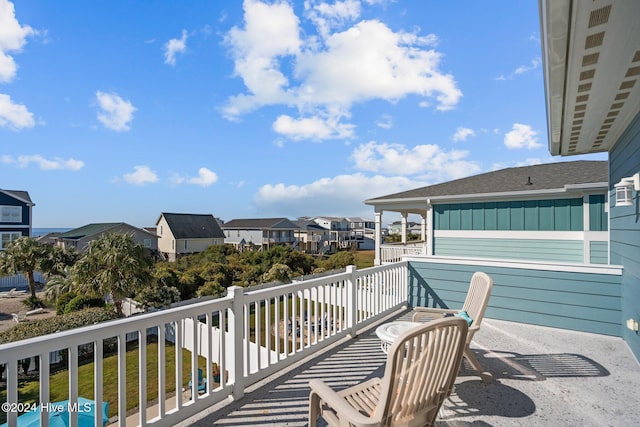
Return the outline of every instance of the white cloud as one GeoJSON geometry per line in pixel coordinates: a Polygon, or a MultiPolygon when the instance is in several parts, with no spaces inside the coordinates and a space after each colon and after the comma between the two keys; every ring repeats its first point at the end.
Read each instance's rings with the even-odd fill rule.
{"type": "Polygon", "coordinates": [[[479,164],[465,159],[469,156],[468,151],[458,150],[445,151],[439,146],[434,144],[420,145],[409,148],[401,144],[391,144],[370,142],[356,147],[352,155],[356,169],[372,172],[399,175],[412,175],[420,177],[422,180],[439,181],[467,176],[480,171],[479,164]]]}
{"type": "Polygon", "coordinates": [[[306,139],[319,140],[340,138],[345,139],[352,138],[355,125],[339,123],[337,118],[332,118],[325,120],[319,117],[302,118],[296,119],[286,115],[280,115],[273,124],[274,131],[291,139],[297,140],[306,139]]]}
{"type": "Polygon", "coordinates": [[[538,142],[537,132],[529,125],[514,123],[512,130],[505,135],[504,142],[505,146],[510,149],[520,149],[522,148],[533,149],[542,147],[542,144],[538,142]]]}
{"type": "MultiPolygon", "coordinates": [[[[289,3],[281,1],[268,4],[255,0],[245,0],[244,5],[244,27],[232,27],[224,39],[235,61],[235,75],[243,79],[247,91],[228,98],[223,108],[224,117],[231,120],[263,106],[284,105],[297,109],[301,117],[284,119],[280,116],[273,127],[276,131],[311,126],[321,128],[322,132],[309,132],[310,138],[319,139],[328,132],[320,121],[337,123],[349,116],[352,105],[376,99],[394,102],[411,95],[418,95],[420,105],[431,105],[442,111],[454,108],[462,95],[453,76],[440,71],[441,54],[434,49],[438,38],[434,35],[419,36],[418,30],[412,32],[394,31],[378,20],[361,21],[344,30],[333,30],[334,26],[343,25],[359,16],[359,2],[345,0],[330,4],[317,1],[306,3],[307,17],[322,28],[318,30],[322,37],[305,34],[307,38],[301,39],[300,22],[289,3]],[[288,72],[293,65],[293,73],[288,72]]],[[[305,132],[292,131],[288,136],[297,139],[305,137],[305,132]]],[[[334,132],[336,138],[343,132],[334,132]]],[[[352,129],[348,123],[342,125],[352,129]]]]}
{"type": "Polygon", "coordinates": [[[241,76],[249,94],[240,94],[229,99],[224,111],[225,116],[232,117],[245,113],[263,105],[286,103],[292,100],[286,89],[289,83],[287,78],[280,70],[279,58],[298,53],[301,43],[299,36],[299,22],[290,5],[282,1],[271,4],[267,4],[254,0],[246,0],[243,7],[244,11],[245,25],[244,29],[233,27],[226,36],[225,40],[235,61],[235,75],[241,76]]]}
{"type": "Polygon", "coordinates": [[[347,213],[353,215],[372,216],[373,208],[363,204],[363,200],[426,185],[426,183],[404,177],[388,177],[377,175],[371,177],[358,173],[351,175],[341,175],[330,178],[322,178],[306,185],[269,184],[262,186],[254,196],[254,203],[263,215],[301,216],[310,214],[339,215],[347,213]]]}
{"type": "Polygon", "coordinates": [[[12,164],[20,168],[26,168],[31,164],[35,164],[42,170],[48,171],[53,170],[64,170],[77,171],[84,167],[84,162],[82,161],[71,158],[65,160],[58,157],[51,159],[47,159],[40,155],[21,155],[16,158],[4,154],[0,159],[0,162],[6,164],[12,164]]]}
{"type": "Polygon", "coordinates": [[[502,75],[496,78],[496,80],[504,81],[505,80],[511,80],[518,75],[523,74],[536,69],[540,66],[541,62],[541,58],[534,58],[529,65],[522,65],[516,68],[511,74],[507,75],[502,75]]]}
{"type": "Polygon", "coordinates": [[[361,11],[361,4],[359,0],[346,0],[344,1],[336,1],[332,4],[322,1],[309,1],[305,2],[305,7],[309,19],[313,22],[321,36],[326,38],[332,28],[339,27],[350,21],[357,19],[360,15],[361,11]]]}
{"type": "Polygon", "coordinates": [[[17,66],[13,58],[7,52],[13,52],[17,53],[21,51],[26,42],[26,38],[37,33],[29,26],[21,26],[15,16],[15,11],[13,3],[7,0],[0,0],[0,82],[10,82],[15,77],[17,70],[17,66]]]}
{"type": "Polygon", "coordinates": [[[473,136],[475,136],[475,131],[469,128],[462,127],[458,127],[454,135],[453,136],[453,141],[456,142],[465,141],[468,137],[473,136]]]}
{"type": "Polygon", "coordinates": [[[528,158],[522,161],[512,162],[502,162],[494,163],[490,166],[492,171],[499,170],[507,168],[529,166],[556,162],[557,160],[552,157],[541,159],[543,158],[528,158]]]}
{"type": "Polygon", "coordinates": [[[198,171],[198,175],[199,176],[187,179],[187,183],[199,185],[205,187],[209,186],[217,182],[218,178],[216,173],[202,166],[198,171]]]}
{"type": "Polygon", "coordinates": [[[116,131],[126,131],[130,130],[131,122],[133,118],[133,114],[137,109],[128,101],[123,100],[120,96],[114,93],[106,93],[99,91],[96,92],[96,97],[98,104],[101,109],[97,116],[98,120],[107,128],[116,131]]]}
{"type": "Polygon", "coordinates": [[[4,94],[0,94],[0,127],[3,127],[16,130],[33,127],[35,123],[32,113],[28,111],[27,107],[21,104],[14,103],[11,99],[9,95],[4,94]]]}
{"type": "Polygon", "coordinates": [[[182,35],[180,39],[171,39],[166,43],[164,47],[165,53],[165,63],[170,65],[175,66],[176,60],[176,55],[186,52],[187,31],[183,29],[182,31],[182,35]]]}
{"type": "Polygon", "coordinates": [[[147,166],[144,165],[134,166],[134,172],[124,174],[123,178],[127,183],[135,185],[143,185],[149,183],[156,183],[158,180],[158,175],[147,166]]]}
{"type": "Polygon", "coordinates": [[[202,166],[198,171],[198,177],[189,177],[174,173],[170,180],[174,185],[178,185],[186,183],[189,184],[199,185],[203,187],[207,187],[217,182],[218,181],[218,177],[216,173],[202,166]]]}
{"type": "Polygon", "coordinates": [[[387,114],[383,114],[380,119],[376,121],[376,125],[381,128],[385,129],[389,129],[393,127],[393,117],[387,114]]]}

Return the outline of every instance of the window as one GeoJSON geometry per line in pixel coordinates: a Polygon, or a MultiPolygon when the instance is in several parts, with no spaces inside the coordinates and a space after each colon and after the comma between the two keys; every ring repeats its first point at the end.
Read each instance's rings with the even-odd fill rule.
{"type": "Polygon", "coordinates": [[[186,250],[188,245],[187,244],[188,241],[186,239],[184,242],[184,249],[186,250]]]}
{"type": "Polygon", "coordinates": [[[23,235],[19,232],[8,232],[6,233],[0,233],[0,250],[2,250],[6,248],[9,243],[21,237],[23,235]]]}
{"type": "Polygon", "coordinates": [[[147,248],[151,248],[151,239],[144,239],[143,244],[144,247],[147,248]]]}
{"type": "Polygon", "coordinates": [[[0,222],[8,223],[6,222],[14,223],[18,223],[22,222],[22,206],[0,206],[0,222]]]}

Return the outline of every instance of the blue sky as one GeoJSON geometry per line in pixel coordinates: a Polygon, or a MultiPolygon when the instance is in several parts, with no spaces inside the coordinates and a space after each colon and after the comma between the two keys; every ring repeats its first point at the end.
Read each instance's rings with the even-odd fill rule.
{"type": "Polygon", "coordinates": [[[87,223],[123,221],[138,226],[153,226],[161,212],[211,213],[223,219],[320,215],[373,217],[373,208],[362,203],[366,199],[506,167],[579,159],[552,158],[548,152],[537,1],[393,1],[387,0],[303,1],[97,1],[0,0],[0,188],[29,191],[34,203],[33,227],[76,227],[87,223]]]}

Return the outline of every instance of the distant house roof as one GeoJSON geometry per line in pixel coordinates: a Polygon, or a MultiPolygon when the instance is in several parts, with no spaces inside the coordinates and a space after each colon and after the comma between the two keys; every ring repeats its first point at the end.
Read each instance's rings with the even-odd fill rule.
{"type": "Polygon", "coordinates": [[[608,161],[575,161],[543,164],[531,166],[509,168],[477,175],[380,197],[366,200],[365,204],[375,204],[379,202],[407,199],[413,199],[446,198],[450,196],[497,195],[501,193],[549,193],[555,191],[566,191],[569,187],[594,186],[608,188],[608,161]]]}
{"type": "Polygon", "coordinates": [[[307,219],[300,219],[292,221],[300,230],[305,231],[311,231],[315,230],[320,231],[326,231],[327,229],[314,222],[307,219]]]}
{"type": "Polygon", "coordinates": [[[34,206],[34,204],[30,198],[29,194],[27,191],[15,190],[6,190],[0,189],[0,192],[4,193],[22,202],[28,204],[26,205],[34,206]]]}
{"type": "Polygon", "coordinates": [[[224,234],[214,216],[210,214],[195,214],[173,213],[161,213],[158,223],[161,217],[164,217],[175,239],[217,238],[225,238],[224,234]]]}
{"type": "Polygon", "coordinates": [[[296,229],[300,227],[286,218],[256,218],[254,219],[234,219],[227,222],[222,225],[223,229],[278,229],[276,228],[285,229],[296,229]]]}
{"type": "Polygon", "coordinates": [[[85,237],[103,233],[115,227],[128,224],[126,224],[121,222],[117,223],[94,223],[90,224],[74,229],[61,233],[57,236],[58,239],[73,240],[77,240],[81,239],[85,237]]]}

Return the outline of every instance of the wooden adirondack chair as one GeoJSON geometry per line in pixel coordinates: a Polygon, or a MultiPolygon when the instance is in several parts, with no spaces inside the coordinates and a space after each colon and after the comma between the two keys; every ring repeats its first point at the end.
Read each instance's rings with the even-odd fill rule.
{"type": "Polygon", "coordinates": [[[320,380],[314,379],[310,381],[309,427],[316,427],[317,417],[322,416],[330,426],[390,426],[397,427],[432,426],[444,401],[450,394],[462,359],[468,326],[466,320],[456,317],[451,317],[423,324],[404,332],[392,345],[388,353],[385,371],[383,378],[375,378],[339,392],[335,392],[320,380]]]}
{"type": "Polygon", "coordinates": [[[464,311],[471,322],[466,340],[464,356],[478,373],[484,382],[492,382],[492,374],[484,370],[474,353],[469,347],[474,335],[480,328],[493,286],[493,279],[487,274],[483,272],[476,272],[472,277],[467,295],[464,303],[462,309],[443,309],[420,307],[414,308],[413,321],[422,321],[425,319],[435,319],[450,315],[461,315],[465,318],[464,311]]]}

